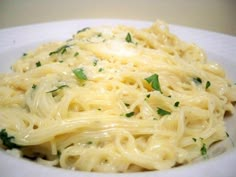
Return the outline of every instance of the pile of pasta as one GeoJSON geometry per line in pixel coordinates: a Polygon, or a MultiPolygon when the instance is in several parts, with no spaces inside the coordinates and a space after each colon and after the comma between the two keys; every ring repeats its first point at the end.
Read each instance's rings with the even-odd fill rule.
{"type": "Polygon", "coordinates": [[[53,42],[42,45],[33,51],[24,54],[12,67],[13,72],[0,74],[0,125],[1,135],[0,146],[4,149],[14,150],[18,156],[31,159],[39,163],[63,168],[84,171],[109,172],[124,172],[168,169],[182,164],[186,164],[201,156],[207,156],[207,150],[215,142],[225,139],[227,135],[223,119],[226,112],[233,113],[235,109],[233,104],[236,100],[236,86],[226,78],[224,70],[217,64],[208,61],[204,51],[194,44],[189,44],[181,40],[169,31],[168,25],[161,21],[157,21],[149,27],[144,29],[139,29],[122,25],[85,28],[79,31],[69,40],[62,42],[53,42]]]}

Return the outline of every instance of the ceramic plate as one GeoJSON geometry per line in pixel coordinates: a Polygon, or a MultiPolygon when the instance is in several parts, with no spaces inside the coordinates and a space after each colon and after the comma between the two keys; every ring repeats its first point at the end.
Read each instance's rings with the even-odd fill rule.
{"type": "MultiPolygon", "coordinates": [[[[208,159],[190,164],[174,168],[169,170],[133,173],[113,174],[81,172],[77,171],[72,171],[50,167],[43,166],[24,159],[13,157],[2,150],[0,150],[0,176],[7,177],[7,176],[16,177],[46,177],[44,176],[57,177],[67,176],[74,177],[80,176],[87,177],[113,176],[126,177],[152,177],[156,176],[161,177],[181,177],[185,176],[192,177],[201,177],[206,176],[210,177],[235,176],[236,172],[235,163],[236,165],[236,150],[233,146],[236,142],[236,115],[225,118],[225,120],[228,132],[231,140],[227,140],[220,143],[210,150],[213,152],[216,151],[217,155],[208,159]]],[[[68,39],[80,29],[87,27],[106,25],[114,25],[121,24],[133,26],[141,28],[150,26],[153,22],[124,20],[98,19],[92,20],[76,20],[39,24],[3,29],[0,30],[0,73],[10,71],[10,67],[17,59],[21,57],[23,53],[33,49],[39,45],[51,41],[59,41],[68,39]]],[[[235,71],[236,65],[236,37],[223,34],[196,29],[173,25],[170,25],[170,30],[180,38],[188,42],[195,43],[205,50],[209,59],[222,65],[226,72],[228,77],[235,83],[236,81],[236,75],[235,71]]]]}

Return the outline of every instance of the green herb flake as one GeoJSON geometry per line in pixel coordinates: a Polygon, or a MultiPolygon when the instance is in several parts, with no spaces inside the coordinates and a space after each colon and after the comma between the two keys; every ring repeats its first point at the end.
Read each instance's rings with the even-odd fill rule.
{"type": "Polygon", "coordinates": [[[84,32],[85,32],[85,31],[90,29],[90,27],[86,27],[82,29],[77,31],[77,34],[84,32]]]}
{"type": "Polygon", "coordinates": [[[125,39],[127,41],[125,42],[132,43],[132,38],[130,33],[128,33],[125,39]]]}
{"type": "Polygon", "coordinates": [[[74,55],[74,57],[78,56],[79,54],[77,51],[74,55]]]}
{"type": "Polygon", "coordinates": [[[88,141],[86,144],[90,145],[94,142],[91,141],[88,141]]]}
{"type": "Polygon", "coordinates": [[[29,55],[27,53],[23,53],[22,57],[23,55],[23,57],[29,55]]]}
{"type": "Polygon", "coordinates": [[[58,90],[63,88],[66,87],[70,87],[67,85],[60,85],[62,86],[58,86],[57,88],[47,92],[48,93],[52,93],[58,91],[58,90]]]}
{"type": "Polygon", "coordinates": [[[172,113],[170,112],[160,108],[158,108],[157,111],[158,114],[162,116],[169,115],[172,113]]]}
{"type": "Polygon", "coordinates": [[[128,118],[133,116],[134,114],[134,112],[128,112],[130,113],[126,113],[125,116],[128,117],[128,118]]]}
{"type": "Polygon", "coordinates": [[[32,87],[32,89],[36,89],[37,87],[37,85],[33,84],[32,87]]]}
{"type": "Polygon", "coordinates": [[[194,83],[197,85],[203,84],[202,83],[202,79],[198,77],[194,77],[196,78],[193,78],[194,83]]]}
{"type": "Polygon", "coordinates": [[[61,155],[61,151],[59,150],[57,150],[57,156],[59,159],[61,155]]]}
{"type": "Polygon", "coordinates": [[[35,65],[37,66],[35,67],[40,67],[41,66],[41,62],[39,61],[38,62],[37,61],[35,65]]]}
{"type": "Polygon", "coordinates": [[[73,72],[78,79],[83,80],[87,80],[87,76],[84,74],[84,70],[81,68],[76,68],[78,69],[74,69],[73,72]]]}
{"type": "Polygon", "coordinates": [[[12,142],[13,139],[15,139],[15,137],[11,136],[10,137],[6,131],[6,129],[2,129],[0,132],[0,138],[2,141],[3,145],[10,149],[17,148],[21,147],[20,146],[12,142]]]}
{"type": "Polygon", "coordinates": [[[206,84],[205,89],[207,89],[211,86],[211,82],[209,81],[207,81],[206,84]]]}
{"type": "Polygon", "coordinates": [[[197,140],[196,138],[192,138],[192,139],[195,143],[197,140]]]}
{"type": "Polygon", "coordinates": [[[125,102],[125,106],[128,107],[130,106],[130,104],[126,103],[125,102]]]}
{"type": "Polygon", "coordinates": [[[159,80],[159,76],[156,74],[154,74],[149,77],[145,78],[146,81],[150,84],[151,84],[151,85],[153,89],[161,92],[162,93],[159,80]]]}
{"type": "Polygon", "coordinates": [[[104,69],[103,68],[99,68],[98,72],[102,72],[104,69]]]}
{"type": "Polygon", "coordinates": [[[96,66],[98,62],[99,61],[95,59],[93,62],[93,66],[96,66]]]}
{"type": "Polygon", "coordinates": [[[225,132],[227,137],[229,137],[229,136],[228,132],[225,132]]]}
{"type": "Polygon", "coordinates": [[[178,101],[176,102],[175,102],[174,106],[177,107],[179,106],[180,102],[178,101]]]}
{"type": "Polygon", "coordinates": [[[147,93],[146,98],[150,98],[150,96],[152,95],[148,94],[147,93]]]}
{"type": "Polygon", "coordinates": [[[64,45],[60,47],[56,50],[49,53],[50,56],[56,54],[60,53],[63,54],[66,52],[67,48],[68,48],[72,45],[64,45]]]}
{"type": "Polygon", "coordinates": [[[206,144],[204,142],[200,150],[201,152],[202,157],[203,156],[207,155],[207,151],[206,144]]]}
{"type": "Polygon", "coordinates": [[[97,37],[101,37],[102,35],[102,33],[98,33],[97,36],[97,37]]]}

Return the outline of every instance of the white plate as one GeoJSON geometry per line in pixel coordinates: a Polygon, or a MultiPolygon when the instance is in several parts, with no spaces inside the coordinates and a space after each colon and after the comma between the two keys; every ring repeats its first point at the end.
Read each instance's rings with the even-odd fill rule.
{"type": "MultiPolygon", "coordinates": [[[[0,72],[5,72],[10,71],[10,67],[23,53],[33,49],[40,44],[50,41],[60,40],[64,40],[68,39],[80,29],[87,27],[106,25],[112,25],[121,24],[139,27],[146,27],[152,24],[149,22],[139,21],[103,19],[95,20],[77,20],[57,22],[24,26],[0,30],[0,72]]],[[[171,31],[176,34],[185,41],[195,43],[205,50],[208,56],[208,58],[221,64],[226,71],[229,78],[236,82],[236,76],[235,72],[236,64],[236,37],[202,30],[195,29],[172,25],[170,25],[171,31]]],[[[192,177],[200,177],[204,176],[213,177],[233,177],[236,173],[235,162],[236,164],[236,149],[232,148],[226,152],[213,158],[196,163],[174,168],[169,170],[123,174],[112,174],[112,176],[127,177],[149,177],[153,176],[166,177],[181,177],[185,176],[192,177]]],[[[47,176],[54,177],[58,177],[67,176],[74,177],[78,176],[89,177],[111,176],[111,174],[82,172],[65,170],[43,166],[26,160],[13,157],[0,150],[0,176],[23,177],[43,177],[47,176]]],[[[236,145],[236,116],[231,117],[226,119],[227,132],[229,133],[232,140],[236,145]]]]}

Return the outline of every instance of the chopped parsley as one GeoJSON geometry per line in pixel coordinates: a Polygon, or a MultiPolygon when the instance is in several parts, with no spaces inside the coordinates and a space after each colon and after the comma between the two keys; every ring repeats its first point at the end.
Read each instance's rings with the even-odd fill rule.
{"type": "Polygon", "coordinates": [[[28,54],[27,53],[23,53],[22,57],[23,56],[27,56],[28,54]]]}
{"type": "Polygon", "coordinates": [[[192,138],[192,139],[195,143],[197,140],[196,138],[192,138]]]}
{"type": "Polygon", "coordinates": [[[225,132],[227,137],[229,137],[229,136],[228,132],[225,132]]]}
{"type": "Polygon", "coordinates": [[[205,89],[207,89],[211,86],[211,82],[209,81],[207,81],[206,84],[205,89]]]}
{"type": "Polygon", "coordinates": [[[132,38],[130,33],[128,33],[125,39],[127,41],[125,42],[132,43],[132,38]]]}
{"type": "Polygon", "coordinates": [[[180,102],[178,101],[176,102],[175,102],[174,106],[177,107],[179,106],[180,102]]]}
{"type": "Polygon", "coordinates": [[[151,84],[151,85],[153,89],[161,92],[162,93],[159,80],[159,76],[156,74],[154,74],[149,77],[145,78],[146,81],[150,84],[151,84]]]}
{"type": "Polygon", "coordinates": [[[2,141],[3,145],[10,149],[15,148],[19,148],[20,146],[12,142],[13,139],[15,139],[15,137],[11,136],[10,137],[6,131],[6,129],[2,129],[0,132],[0,138],[2,141]]]}
{"type": "Polygon", "coordinates": [[[152,95],[148,94],[147,93],[146,98],[150,98],[150,96],[152,95]]]}
{"type": "Polygon", "coordinates": [[[37,85],[33,84],[32,87],[32,89],[36,89],[37,87],[37,85]]]}
{"type": "Polygon", "coordinates": [[[56,54],[60,53],[63,54],[66,52],[67,48],[68,48],[72,45],[64,45],[60,47],[56,50],[49,53],[50,56],[56,54]]]}
{"type": "Polygon", "coordinates": [[[89,142],[85,143],[89,145],[93,143],[92,141],[88,141],[89,142]]]}
{"type": "Polygon", "coordinates": [[[59,150],[57,150],[57,156],[59,159],[61,155],[61,151],[59,150]]]}
{"type": "Polygon", "coordinates": [[[47,92],[48,93],[52,93],[59,90],[60,89],[64,88],[65,87],[70,87],[67,85],[60,85],[62,86],[58,86],[57,88],[47,92]]]}
{"type": "Polygon", "coordinates": [[[96,66],[98,62],[99,61],[95,59],[93,62],[93,66],[96,66]]]}
{"type": "Polygon", "coordinates": [[[74,57],[78,56],[79,54],[77,51],[74,55],[74,57]]]}
{"type": "Polygon", "coordinates": [[[198,77],[194,78],[193,79],[194,83],[197,85],[203,84],[202,83],[202,79],[198,77]]]}
{"type": "Polygon", "coordinates": [[[125,116],[128,117],[132,117],[134,114],[134,112],[128,112],[130,113],[126,113],[125,116]]]}
{"type": "Polygon", "coordinates": [[[102,33],[98,33],[97,36],[97,37],[101,37],[102,35],[102,33]]]}
{"type": "Polygon", "coordinates": [[[90,29],[90,27],[86,27],[82,29],[77,31],[77,35],[78,34],[85,31],[90,29]]]}
{"type": "Polygon", "coordinates": [[[41,62],[39,61],[38,62],[37,61],[35,65],[37,66],[35,67],[40,67],[41,66],[41,62]]]}
{"type": "Polygon", "coordinates": [[[98,72],[102,72],[104,69],[103,68],[99,68],[98,72]]]}
{"type": "Polygon", "coordinates": [[[200,149],[202,157],[203,156],[207,155],[207,150],[206,145],[207,144],[203,143],[201,149],[200,149]]]}
{"type": "Polygon", "coordinates": [[[157,111],[158,114],[162,116],[166,115],[170,115],[172,113],[170,112],[160,108],[158,108],[157,111]]]}
{"type": "Polygon", "coordinates": [[[126,103],[125,102],[125,106],[128,107],[130,106],[130,104],[126,103]]]}
{"type": "Polygon", "coordinates": [[[83,80],[87,80],[87,77],[84,72],[83,68],[76,68],[78,69],[74,69],[73,72],[78,79],[83,80]]]}
{"type": "Polygon", "coordinates": [[[234,143],[229,134],[227,133],[229,132],[225,132],[227,137],[227,139],[228,137],[230,141],[233,147],[234,147],[234,143]]]}

